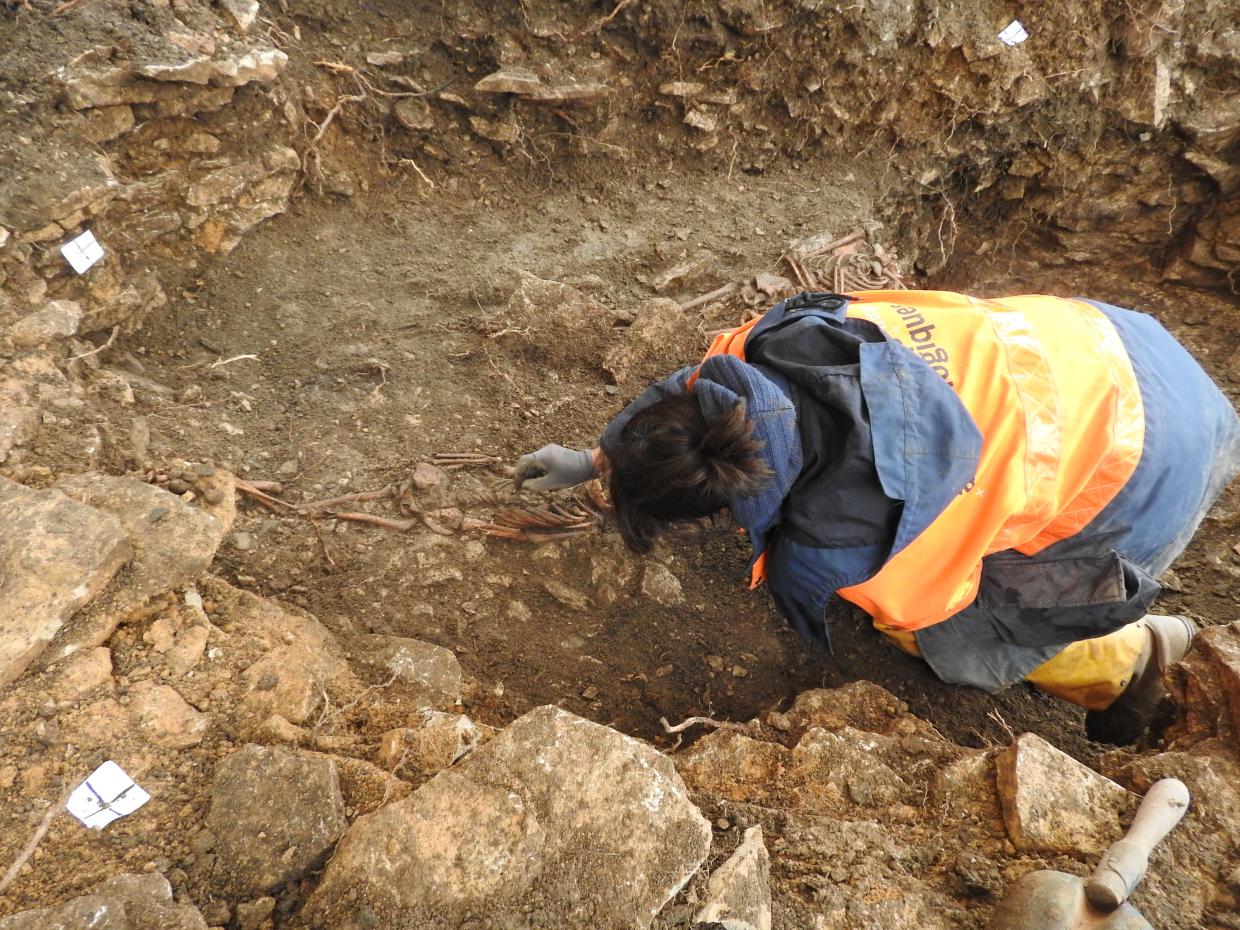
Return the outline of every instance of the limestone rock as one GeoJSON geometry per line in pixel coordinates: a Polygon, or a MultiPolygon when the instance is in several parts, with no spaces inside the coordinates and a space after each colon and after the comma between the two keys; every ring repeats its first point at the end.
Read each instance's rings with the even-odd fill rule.
{"type": "Polygon", "coordinates": [[[0,224],[17,232],[38,230],[112,196],[119,187],[106,159],[93,153],[71,153],[62,149],[27,146],[18,150],[16,156],[20,159],[15,170],[7,170],[0,177],[0,224]]]}
{"type": "Polygon", "coordinates": [[[729,729],[720,729],[702,738],[676,756],[677,769],[692,790],[737,802],[759,803],[758,797],[769,786],[775,785],[792,762],[791,751],[781,745],[754,739],[729,729]]]}
{"type": "Polygon", "coordinates": [[[16,679],[37,656],[72,614],[98,594],[130,557],[132,550],[128,537],[117,519],[69,499],[58,491],[34,491],[0,478],[0,525],[5,528],[0,537],[0,614],[0,688],[16,679]]]}
{"type": "Polygon", "coordinates": [[[680,581],[667,567],[657,562],[651,561],[646,565],[641,582],[641,589],[644,594],[665,606],[675,606],[683,604],[685,599],[680,581]]]}
{"type": "Polygon", "coordinates": [[[494,925],[589,927],[605,930],[645,927],[704,860],[710,844],[710,826],[690,802],[670,760],[648,745],[553,707],[541,707],[525,715],[453,768],[442,772],[407,798],[359,819],[344,837],[306,909],[311,918],[343,930],[375,925],[412,926],[433,930],[459,927],[474,919],[494,925]]]}
{"type": "Polygon", "coordinates": [[[836,733],[816,728],[807,731],[793,751],[788,781],[801,787],[798,792],[802,807],[814,807],[819,797],[825,805],[838,798],[861,807],[885,808],[903,801],[909,792],[908,786],[896,771],[882,760],[879,750],[882,737],[847,727],[836,733]]]}
{"type": "Polygon", "coordinates": [[[599,364],[611,339],[611,328],[621,316],[574,288],[559,282],[542,279],[522,271],[518,275],[518,283],[504,312],[489,322],[497,340],[506,345],[513,345],[561,371],[599,364]]]}
{"type": "Polygon", "coordinates": [[[771,930],[772,923],[770,878],[769,874],[770,860],[763,838],[761,825],[746,829],[741,845],[709,878],[703,905],[694,916],[695,924],[711,923],[720,924],[727,930],[771,930]]]}
{"type": "Polygon", "coordinates": [[[132,107],[126,105],[93,108],[83,114],[85,121],[83,133],[92,143],[101,144],[116,138],[131,130],[136,123],[132,107]]]}
{"type": "Polygon", "coordinates": [[[21,404],[14,404],[0,407],[0,463],[6,461],[12,449],[26,444],[37,435],[39,424],[39,408],[33,405],[21,404]]]}
{"type": "Polygon", "coordinates": [[[60,701],[75,701],[98,688],[111,683],[113,666],[110,650],[103,646],[76,652],[57,665],[49,690],[50,696],[60,701]]]}
{"type": "Polygon", "coordinates": [[[190,706],[175,689],[169,686],[146,681],[132,687],[130,694],[130,712],[139,731],[154,744],[166,749],[185,749],[202,742],[211,720],[190,706]]]}
{"type": "Polygon", "coordinates": [[[485,93],[504,93],[524,95],[534,95],[543,89],[542,80],[531,70],[518,67],[506,67],[488,75],[475,83],[475,90],[485,93]]]}
{"type": "Polygon", "coordinates": [[[798,694],[791,709],[780,716],[784,725],[779,727],[772,714],[771,724],[799,736],[814,727],[835,731],[847,727],[878,733],[888,732],[897,721],[909,719],[907,705],[877,684],[867,681],[855,681],[834,689],[815,689],[798,694]]]}
{"type": "Polygon", "coordinates": [[[662,292],[670,289],[675,286],[686,284],[703,274],[713,266],[716,260],[714,254],[708,250],[703,249],[696,252],[681,262],[654,278],[651,283],[657,292],[662,292]]]}
{"type": "Polygon", "coordinates": [[[608,352],[603,367],[623,390],[636,390],[665,376],[699,351],[701,340],[701,329],[698,315],[684,312],[675,301],[665,298],[654,298],[643,303],[636,310],[634,322],[624,331],[622,341],[608,352]]]}
{"type": "Polygon", "coordinates": [[[169,881],[157,872],[141,875],[125,874],[109,879],[89,894],[71,900],[60,906],[18,913],[0,919],[0,930],[115,930],[207,930],[207,924],[197,909],[191,905],[175,903],[169,881]]]}
{"type": "Polygon", "coordinates": [[[45,306],[21,319],[9,329],[8,336],[15,348],[26,348],[43,345],[56,339],[76,334],[82,318],[81,308],[76,302],[64,300],[52,300],[45,306]]]}
{"type": "Polygon", "coordinates": [[[385,770],[401,777],[426,777],[443,770],[476,748],[482,739],[478,728],[468,716],[433,712],[428,718],[426,725],[419,728],[399,728],[381,735],[375,761],[385,770]]]}
{"type": "Polygon", "coordinates": [[[407,129],[414,130],[429,130],[434,128],[435,122],[432,110],[422,99],[402,99],[393,104],[392,114],[401,125],[407,129]]]}
{"type": "Polygon", "coordinates": [[[243,33],[248,33],[255,24],[260,8],[257,0],[219,0],[221,7],[243,33]]]}
{"type": "Polygon", "coordinates": [[[446,710],[455,705],[460,698],[462,674],[460,665],[454,653],[445,648],[413,639],[377,634],[360,636],[351,649],[351,656],[377,671],[402,694],[422,705],[446,710]]]}
{"type": "Polygon", "coordinates": [[[996,774],[1005,823],[1011,840],[1021,850],[1094,856],[1120,837],[1119,815],[1127,803],[1127,794],[1123,788],[1086,767],[1036,735],[1026,733],[1000,754],[996,761],[996,774]]]}
{"type": "MultiPolygon", "coordinates": [[[[227,500],[209,510],[184,501],[181,497],[136,479],[91,474],[74,477],[58,483],[57,488],[70,497],[118,518],[130,540],[133,556],[130,569],[102,601],[67,624],[48,649],[47,662],[53,662],[81,648],[91,648],[105,642],[125,615],[160,593],[195,580],[209,568],[219,544],[229,530],[235,513],[231,477],[219,473],[211,479],[213,485],[228,489],[227,500]]],[[[178,665],[189,659],[188,651],[178,655],[178,665]]],[[[185,650],[193,649],[186,641],[185,650]]]]}
{"type": "Polygon", "coordinates": [[[1176,740],[1223,735],[1230,729],[1231,743],[1240,748],[1240,621],[1228,625],[1207,627],[1194,639],[1194,648],[1183,662],[1173,667],[1169,675],[1169,689],[1183,710],[1183,718],[1167,735],[1176,740]]]}
{"type": "Polygon", "coordinates": [[[84,475],[60,481],[56,487],[72,498],[117,518],[126,530],[134,549],[131,571],[126,581],[127,599],[132,603],[141,603],[158,593],[178,587],[199,577],[209,568],[220,544],[230,528],[213,515],[173,494],[138,479],[100,475],[84,475]]]}
{"type": "Polygon", "coordinates": [[[206,826],[215,838],[216,867],[212,878],[215,884],[237,895],[265,894],[320,867],[347,826],[335,762],[330,757],[281,748],[248,745],[224,760],[217,768],[206,826]]]}

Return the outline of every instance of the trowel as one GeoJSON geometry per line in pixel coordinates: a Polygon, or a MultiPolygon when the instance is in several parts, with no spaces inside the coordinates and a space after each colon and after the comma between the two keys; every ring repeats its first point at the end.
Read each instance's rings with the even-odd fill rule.
{"type": "Polygon", "coordinates": [[[1189,792],[1181,781],[1169,778],[1158,781],[1147,792],[1126,835],[1104,852],[1092,876],[1086,879],[1058,871],[1037,870],[1018,880],[993,913],[988,930],[1153,930],[1152,925],[1126,901],[1146,872],[1149,854],[1182,818],[1189,804],[1189,792]]]}

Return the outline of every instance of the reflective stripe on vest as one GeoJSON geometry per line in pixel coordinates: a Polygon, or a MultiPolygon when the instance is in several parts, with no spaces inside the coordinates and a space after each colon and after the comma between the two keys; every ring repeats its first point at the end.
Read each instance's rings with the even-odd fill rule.
{"type": "MultiPolygon", "coordinates": [[[[923,359],[954,388],[984,436],[977,477],[933,523],[868,581],[837,592],[888,626],[912,631],[942,621],[969,604],[976,594],[982,557],[1010,548],[1031,555],[1080,531],[1110,502],[1135,471],[1144,441],[1144,412],[1134,371],[1114,326],[1099,310],[1083,302],[1040,296],[982,300],[948,292],[878,291],[856,293],[847,315],[871,321],[923,359]]],[[[724,351],[741,356],[751,323],[727,337],[717,337],[707,357],[724,351]]]]}

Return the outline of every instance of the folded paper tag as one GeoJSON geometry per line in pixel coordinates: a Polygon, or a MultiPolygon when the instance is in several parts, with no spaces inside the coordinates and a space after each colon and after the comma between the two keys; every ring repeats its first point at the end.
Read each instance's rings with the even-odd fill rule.
{"type": "Polygon", "coordinates": [[[1028,33],[1019,20],[1014,20],[998,34],[998,39],[1006,45],[1010,46],[1014,46],[1024,42],[1028,37],[1028,33]]]}
{"type": "Polygon", "coordinates": [[[149,794],[136,784],[130,776],[115,762],[107,761],[101,765],[80,785],[71,794],[66,806],[68,811],[76,817],[85,825],[93,829],[100,829],[117,819],[133,812],[144,805],[150,798],[149,794]]]}
{"type": "Polygon", "coordinates": [[[96,239],[91,231],[87,230],[77,237],[71,240],[61,248],[62,253],[69,263],[78,274],[82,274],[102,258],[104,254],[102,247],[96,239]]]}

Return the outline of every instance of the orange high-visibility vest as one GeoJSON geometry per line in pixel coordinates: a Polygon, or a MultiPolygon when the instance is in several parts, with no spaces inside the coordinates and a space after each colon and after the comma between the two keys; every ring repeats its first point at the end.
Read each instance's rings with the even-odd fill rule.
{"type": "MultiPolygon", "coordinates": [[[[1136,470],[1144,440],[1143,404],[1133,368],[1114,326],[1101,311],[1084,302],[1044,296],[1025,296],[982,300],[946,291],[873,291],[854,294],[846,315],[868,320],[918,355],[956,391],[984,438],[976,477],[918,537],[893,557],[869,580],[837,592],[887,626],[911,631],[941,622],[970,604],[976,595],[984,556],[1010,548],[1030,556],[1080,531],[1110,502],[1136,470]]],[[[706,356],[732,354],[742,358],[754,322],[716,338],[706,356]]]]}

